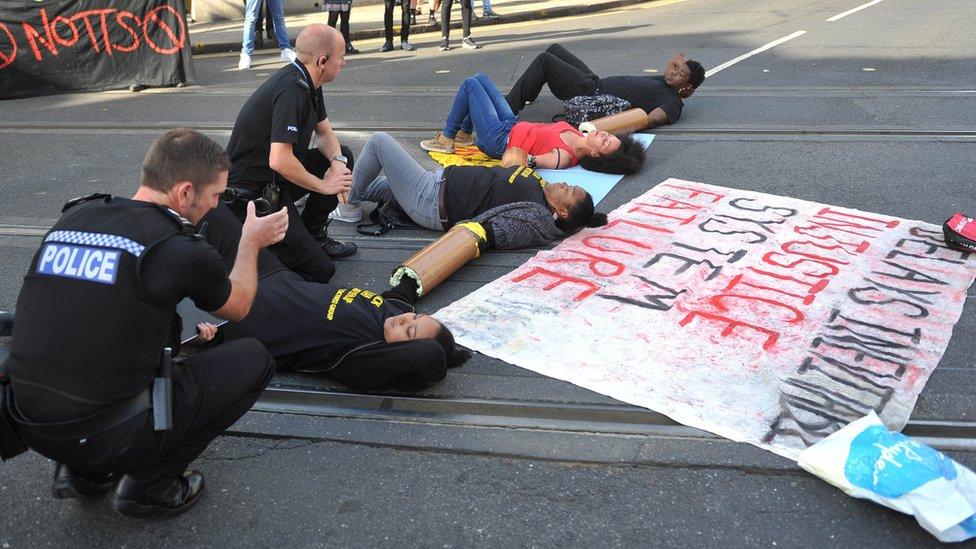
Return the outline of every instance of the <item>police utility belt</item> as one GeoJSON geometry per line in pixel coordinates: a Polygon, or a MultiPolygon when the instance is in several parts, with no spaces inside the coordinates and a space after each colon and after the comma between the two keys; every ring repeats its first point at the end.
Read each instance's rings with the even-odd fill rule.
{"type": "Polygon", "coordinates": [[[230,207],[239,207],[246,212],[246,203],[250,201],[254,201],[256,215],[260,217],[276,212],[280,209],[281,195],[281,187],[275,182],[263,184],[258,190],[251,190],[239,187],[227,187],[221,198],[221,202],[230,207]]]}
{"type": "MultiPolygon", "coordinates": [[[[171,430],[173,426],[172,415],[172,350],[166,347],[162,353],[160,366],[153,384],[131,397],[83,418],[63,422],[39,423],[28,420],[17,408],[4,365],[0,364],[0,459],[9,460],[28,449],[21,439],[21,432],[41,438],[67,440],[84,438],[117,426],[149,410],[153,409],[154,431],[171,430]]],[[[31,384],[21,379],[20,383],[31,384]]]]}

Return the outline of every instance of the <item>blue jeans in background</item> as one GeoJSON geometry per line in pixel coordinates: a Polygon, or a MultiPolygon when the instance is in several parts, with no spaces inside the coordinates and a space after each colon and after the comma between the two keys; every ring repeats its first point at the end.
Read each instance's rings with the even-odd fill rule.
{"type": "MultiPolygon", "coordinates": [[[[252,54],[254,49],[255,33],[255,25],[258,11],[261,7],[261,0],[247,0],[245,6],[245,17],[243,33],[242,52],[248,55],[252,54]]],[[[274,30],[279,49],[284,50],[290,48],[289,36],[285,24],[282,0],[265,0],[270,11],[274,24],[274,30]]]]}
{"type": "Polygon", "coordinates": [[[473,129],[477,134],[477,146],[486,154],[494,158],[501,158],[507,145],[509,133],[517,121],[516,116],[501,93],[490,79],[482,72],[462,82],[446,120],[443,132],[444,136],[453,139],[459,130],[470,133],[473,129]]]}

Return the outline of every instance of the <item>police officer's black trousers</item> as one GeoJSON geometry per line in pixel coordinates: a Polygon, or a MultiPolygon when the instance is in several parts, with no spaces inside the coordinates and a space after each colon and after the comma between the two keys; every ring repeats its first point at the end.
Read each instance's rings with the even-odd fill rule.
{"type": "Polygon", "coordinates": [[[554,96],[562,100],[582,95],[591,95],[596,92],[599,78],[585,63],[560,45],[553,44],[535,58],[519,78],[505,97],[514,114],[518,114],[528,102],[535,101],[543,87],[547,85],[554,96]]]}
{"type": "MultiPolygon", "coordinates": [[[[336,270],[332,261],[312,235],[321,232],[328,222],[328,215],[338,206],[338,198],[334,195],[322,195],[287,182],[282,187],[281,203],[289,210],[289,224],[284,240],[268,248],[287,267],[309,281],[326,283],[330,281],[336,270]],[[294,202],[307,195],[304,211],[300,215],[294,202]]],[[[302,163],[306,170],[317,177],[322,177],[331,164],[318,149],[310,149],[302,163]]],[[[341,149],[342,153],[348,160],[347,166],[352,170],[353,164],[352,150],[343,145],[341,149]]],[[[231,209],[243,223],[245,216],[242,204],[236,204],[231,209]]]]}
{"type": "Polygon", "coordinates": [[[274,374],[274,362],[261,343],[254,339],[242,339],[220,345],[174,366],[173,393],[173,429],[169,431],[153,431],[153,411],[147,411],[118,426],[80,440],[50,440],[32,436],[27,438],[27,444],[43,455],[71,466],[80,472],[131,474],[143,482],[179,477],[192,461],[203,452],[212,440],[221,434],[250,409],[274,374]]]}

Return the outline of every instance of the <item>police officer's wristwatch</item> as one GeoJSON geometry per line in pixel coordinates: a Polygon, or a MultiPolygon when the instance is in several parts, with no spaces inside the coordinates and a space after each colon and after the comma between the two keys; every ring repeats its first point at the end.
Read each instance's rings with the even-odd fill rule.
{"type": "Polygon", "coordinates": [[[341,154],[338,154],[333,156],[330,159],[330,164],[333,162],[338,161],[346,165],[348,164],[348,158],[341,154]]]}

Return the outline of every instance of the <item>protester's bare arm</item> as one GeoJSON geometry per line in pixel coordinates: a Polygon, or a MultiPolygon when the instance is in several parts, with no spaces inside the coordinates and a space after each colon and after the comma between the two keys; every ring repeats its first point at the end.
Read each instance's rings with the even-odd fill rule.
{"type": "Polygon", "coordinates": [[[234,266],[229,276],[231,284],[231,293],[224,305],[212,313],[217,317],[233,321],[243,320],[249,312],[257,289],[257,257],[260,250],[283,239],[288,228],[288,212],[286,207],[277,212],[263,217],[256,217],[254,202],[249,202],[247,206],[247,215],[244,223],[234,266]]]}
{"type": "Polygon", "coordinates": [[[566,151],[555,148],[549,152],[535,157],[536,161],[536,166],[540,168],[553,169],[558,169],[568,167],[571,163],[570,155],[566,151]]]}
{"type": "Polygon", "coordinates": [[[667,116],[664,110],[659,107],[654,109],[648,114],[647,119],[647,128],[652,128],[658,126],[665,125],[669,123],[667,116]]]}
{"type": "Polygon", "coordinates": [[[504,153],[501,160],[502,167],[523,166],[527,166],[528,157],[527,152],[518,147],[509,147],[504,153]]]}

